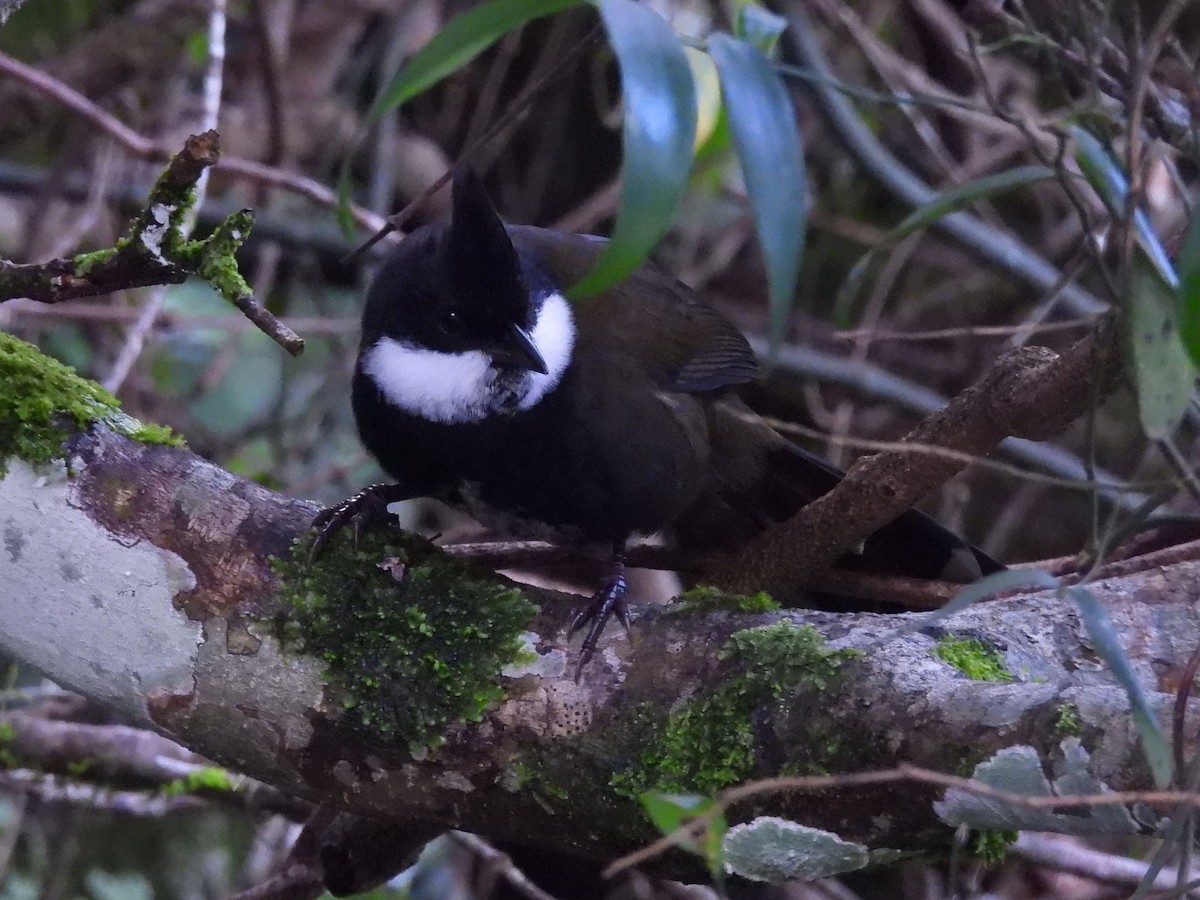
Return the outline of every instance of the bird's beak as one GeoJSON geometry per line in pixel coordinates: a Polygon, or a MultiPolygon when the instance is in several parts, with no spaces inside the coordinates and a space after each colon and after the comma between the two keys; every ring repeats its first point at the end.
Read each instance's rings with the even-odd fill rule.
{"type": "Polygon", "coordinates": [[[510,324],[501,341],[489,352],[494,362],[500,365],[533,371],[543,374],[548,374],[548,367],[533,341],[528,331],[516,324],[510,324]]]}

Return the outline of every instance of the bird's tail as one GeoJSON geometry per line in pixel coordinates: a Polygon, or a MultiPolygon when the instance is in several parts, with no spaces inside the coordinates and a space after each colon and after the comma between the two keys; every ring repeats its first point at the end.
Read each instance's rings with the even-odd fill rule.
{"type": "MultiPolygon", "coordinates": [[[[857,553],[847,555],[838,565],[856,570],[884,574],[895,574],[965,583],[1003,569],[1002,565],[919,510],[910,509],[874,533],[857,553]]],[[[772,452],[763,489],[766,496],[773,498],[769,512],[773,518],[786,518],[831,489],[844,477],[844,472],[798,446],[789,443],[772,452]]]]}
{"type": "MultiPolygon", "coordinates": [[[[741,543],[775,523],[786,521],[804,506],[831,490],[845,474],[825,461],[775,434],[764,465],[743,467],[741,479],[730,465],[717,467],[727,479],[705,502],[696,506],[676,526],[676,538],[686,547],[727,549],[741,543]]],[[[1003,566],[919,510],[909,510],[873,534],[858,552],[846,555],[839,563],[839,567],[862,571],[968,583],[986,574],[1001,570],[1003,566]]]]}

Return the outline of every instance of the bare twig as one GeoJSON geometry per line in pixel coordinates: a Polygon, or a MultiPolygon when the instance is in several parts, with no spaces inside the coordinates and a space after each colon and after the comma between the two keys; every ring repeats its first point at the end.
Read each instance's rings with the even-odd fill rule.
{"type": "Polygon", "coordinates": [[[512,861],[508,856],[477,836],[466,832],[451,832],[453,839],[495,869],[517,893],[531,900],[557,900],[554,896],[544,891],[530,880],[512,861]]]}
{"type": "MultiPolygon", "coordinates": [[[[207,239],[188,241],[181,229],[191,208],[192,192],[203,172],[215,163],[219,155],[219,138],[214,130],[190,137],[181,152],[173,157],[155,185],[144,210],[114,249],[33,265],[16,265],[0,260],[0,280],[6,298],[25,297],[48,304],[133,287],[180,283],[190,274],[201,276],[293,356],[303,350],[303,340],[253,300],[249,287],[237,271],[234,253],[249,234],[253,219],[248,209],[231,215],[218,225],[207,239]]],[[[139,351],[141,341],[156,317],[161,300],[147,303],[108,382],[119,385],[139,351]]]]}
{"type": "MultiPolygon", "coordinates": [[[[515,99],[502,116],[482,133],[461,152],[457,161],[460,165],[469,162],[482,148],[515,123],[542,91],[563,73],[599,35],[600,29],[597,25],[542,74],[538,77],[515,99]]],[[[448,183],[453,173],[448,170],[397,213],[388,218],[385,225],[355,251],[354,256],[360,256],[391,232],[400,229],[422,205],[448,183]]]]}
{"type": "MultiPolygon", "coordinates": [[[[131,129],[110,113],[64,83],[0,52],[0,73],[13,78],[30,88],[58,102],[111,136],[132,155],[153,162],[165,162],[171,158],[170,150],[165,146],[131,129]]],[[[280,187],[301,195],[323,206],[332,208],[338,206],[339,198],[335,192],[315,180],[251,160],[226,155],[218,161],[221,172],[273,187],[280,187]]],[[[359,227],[373,231],[385,226],[383,218],[356,204],[349,204],[349,213],[359,227]]]]}

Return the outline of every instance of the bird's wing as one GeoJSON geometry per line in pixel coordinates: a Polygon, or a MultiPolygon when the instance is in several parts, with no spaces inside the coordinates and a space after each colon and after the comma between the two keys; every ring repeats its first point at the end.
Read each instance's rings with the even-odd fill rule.
{"type": "MultiPolygon", "coordinates": [[[[748,382],[757,375],[757,361],[744,336],[728,319],[702,302],[692,289],[651,265],[644,265],[618,286],[574,304],[581,340],[594,342],[634,360],[663,389],[698,394],[748,382]]],[[[529,255],[556,285],[568,287],[578,281],[593,265],[607,242],[602,238],[558,233],[530,227],[510,227],[508,232],[519,252],[529,255]]]]}

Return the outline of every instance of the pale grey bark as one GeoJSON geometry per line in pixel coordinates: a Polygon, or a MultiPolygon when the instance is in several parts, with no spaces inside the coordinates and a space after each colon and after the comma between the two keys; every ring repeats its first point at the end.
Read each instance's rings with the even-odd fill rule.
{"type": "MultiPolygon", "coordinates": [[[[788,772],[881,770],[902,762],[961,775],[981,764],[996,786],[1020,791],[1039,779],[1063,794],[1151,787],[1123,691],[1096,657],[1072,603],[1045,592],[977,605],[926,630],[901,630],[913,617],[795,611],[767,614],[672,615],[639,609],[631,636],[612,628],[579,685],[571,677],[578,647],[563,640],[572,602],[541,591],[542,611],[528,626],[538,663],[501,679],[509,695],[476,724],[451,726],[441,748],[422,753],[362,736],[322,684],[320,661],[281,650],[267,616],[277,602],[278,583],[269,565],[309,523],[315,508],[242,480],[181,449],[145,445],[101,429],[72,439],[69,462],[36,469],[13,459],[0,485],[0,648],[72,688],[214,760],[283,789],[355,813],[438,822],[488,835],[603,857],[629,852],[656,836],[635,801],[615,793],[609,779],[630,769],[661,734],[640,745],[628,723],[639,712],[679,711],[722,679],[721,645],[738,630],[782,620],[815,628],[835,647],[861,650],[822,691],[810,686],[754,710],[754,777],[788,772]],[[1014,682],[972,682],[934,655],[933,647],[945,633],[976,638],[998,650],[1014,682]],[[1080,721],[1078,737],[1061,727],[1067,706],[1080,721]]],[[[967,795],[910,783],[765,799],[734,811],[736,820],[767,813],[787,817],[875,850],[927,848],[947,839],[952,825],[1110,833],[1145,829],[1152,818],[1143,810],[1106,810],[1071,816],[976,802],[967,795]]],[[[1164,729],[1169,729],[1175,680],[1200,638],[1200,567],[1187,563],[1095,584],[1164,729]]],[[[1194,749],[1196,713],[1192,708],[1185,748],[1194,749]]]]}

